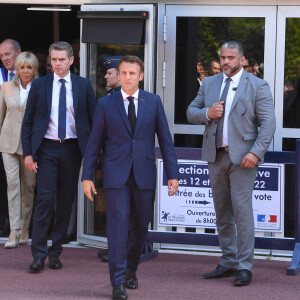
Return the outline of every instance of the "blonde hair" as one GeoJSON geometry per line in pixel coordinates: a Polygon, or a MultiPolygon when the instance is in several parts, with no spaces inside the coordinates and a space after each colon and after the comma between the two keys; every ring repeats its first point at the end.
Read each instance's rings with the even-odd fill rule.
{"type": "MultiPolygon", "coordinates": [[[[15,69],[17,70],[26,63],[28,63],[34,70],[33,80],[39,77],[38,75],[38,71],[39,63],[37,58],[33,53],[24,51],[26,52],[24,52],[20,53],[16,58],[14,65],[15,69]]],[[[19,85],[19,81],[20,77],[17,71],[16,73],[13,80],[13,82],[17,85],[19,85]]]]}

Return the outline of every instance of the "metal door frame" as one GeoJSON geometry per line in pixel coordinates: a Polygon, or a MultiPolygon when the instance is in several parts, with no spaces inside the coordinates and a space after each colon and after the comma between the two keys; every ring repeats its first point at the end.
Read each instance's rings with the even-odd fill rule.
{"type": "Polygon", "coordinates": [[[284,83],[285,61],[285,52],[286,24],[286,18],[300,18],[300,6],[278,6],[277,29],[277,35],[276,56],[276,61],[275,96],[276,101],[275,102],[276,126],[276,130],[274,138],[274,150],[281,151],[282,149],[282,138],[300,138],[300,128],[283,128],[283,112],[284,90],[284,83]]]}
{"type": "MultiPolygon", "coordinates": [[[[158,64],[164,65],[165,72],[161,73],[158,85],[160,92],[163,96],[164,106],[172,135],[177,134],[203,134],[204,130],[204,125],[174,124],[175,100],[175,87],[176,37],[176,17],[265,17],[264,66],[264,79],[268,81],[273,97],[275,93],[275,65],[277,6],[259,6],[259,10],[257,6],[224,6],[182,5],[165,5],[165,15],[163,19],[164,24],[163,29],[163,35],[164,43],[158,43],[158,48],[163,47],[163,50],[159,48],[158,64]],[[165,82],[165,87],[161,84],[165,82]]],[[[196,250],[203,249],[206,251],[216,251],[216,248],[207,246],[202,247],[191,245],[165,244],[155,244],[156,249],[161,248],[189,250],[196,250]]],[[[154,213],[155,224],[154,229],[157,230],[156,222],[157,218],[157,206],[154,213]]],[[[177,232],[185,232],[184,228],[177,228],[177,232]]],[[[202,233],[203,229],[197,229],[196,232],[202,233]]],[[[273,142],[269,149],[273,151],[273,142]]]]}
{"type": "MultiPolygon", "coordinates": [[[[156,56],[154,47],[156,34],[155,29],[155,22],[156,20],[154,4],[113,4],[109,5],[105,4],[91,5],[87,4],[81,6],[81,11],[118,11],[122,10],[127,11],[149,11],[149,17],[146,21],[145,28],[145,37],[144,60],[144,89],[148,91],[154,92],[154,87],[155,73],[154,75],[155,70],[154,65],[156,56]]],[[[93,214],[94,212],[94,205],[91,201],[86,202],[81,182],[79,182],[78,191],[77,235],[77,240],[79,243],[107,247],[107,238],[98,236],[90,235],[84,233],[85,216],[84,215],[85,209],[87,209],[88,226],[93,226],[94,222],[93,214]]],[[[88,59],[87,44],[81,42],[80,53],[80,70],[81,76],[89,78],[88,69],[88,59]]],[[[82,19],[81,21],[81,35],[82,33],[82,19]]]]}

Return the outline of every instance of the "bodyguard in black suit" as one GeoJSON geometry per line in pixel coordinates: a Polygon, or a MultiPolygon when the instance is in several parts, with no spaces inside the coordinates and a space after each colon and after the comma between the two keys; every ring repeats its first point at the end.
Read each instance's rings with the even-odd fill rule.
{"type": "Polygon", "coordinates": [[[67,42],[56,42],[50,46],[49,52],[54,73],[40,78],[33,82],[28,98],[27,107],[22,126],[22,144],[26,168],[37,173],[37,200],[35,206],[33,220],[32,242],[31,249],[34,260],[29,268],[34,271],[43,270],[45,258],[49,255],[49,266],[53,269],[59,269],[63,266],[59,258],[62,251],[62,241],[67,230],[73,201],[76,192],[80,167],[82,158],[92,126],[93,116],[96,104],[95,96],[89,80],[70,73],[69,69],[74,60],[72,47],[67,42]],[[54,206],[56,200],[56,206],[54,222],[52,230],[52,246],[47,250],[47,235],[54,206]]]}

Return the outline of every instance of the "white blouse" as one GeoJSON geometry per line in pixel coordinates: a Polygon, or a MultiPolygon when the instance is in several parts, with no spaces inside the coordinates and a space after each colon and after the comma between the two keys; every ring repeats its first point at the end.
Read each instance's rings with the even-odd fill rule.
{"type": "Polygon", "coordinates": [[[27,84],[26,89],[24,89],[21,83],[21,81],[19,81],[20,93],[20,98],[21,104],[22,106],[24,102],[28,96],[31,86],[31,82],[27,84]]]}

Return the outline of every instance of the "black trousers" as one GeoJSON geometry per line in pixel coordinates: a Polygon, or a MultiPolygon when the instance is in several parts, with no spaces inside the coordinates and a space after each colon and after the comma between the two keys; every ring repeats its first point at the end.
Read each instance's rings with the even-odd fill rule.
{"type": "Polygon", "coordinates": [[[48,255],[60,255],[62,251],[62,242],[67,231],[73,202],[78,186],[78,180],[82,157],[79,147],[77,139],[70,142],[61,144],[50,140],[45,139],[39,149],[37,162],[38,166],[37,175],[37,199],[35,205],[33,219],[32,242],[31,248],[33,257],[36,258],[40,257],[44,258],[48,255]],[[47,250],[47,235],[55,202],[56,200],[56,207],[52,231],[52,246],[47,250]]]}

